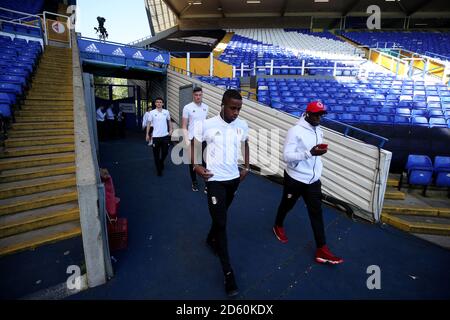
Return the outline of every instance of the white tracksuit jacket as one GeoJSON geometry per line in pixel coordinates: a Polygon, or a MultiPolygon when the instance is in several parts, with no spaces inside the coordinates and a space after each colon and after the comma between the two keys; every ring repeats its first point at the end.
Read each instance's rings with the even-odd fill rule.
{"type": "Polygon", "coordinates": [[[322,166],[321,156],[312,156],[310,151],[315,145],[323,143],[323,132],[320,126],[315,127],[311,125],[305,120],[304,116],[302,116],[296,125],[288,130],[287,136],[285,141],[283,154],[284,160],[287,164],[286,170],[289,176],[300,182],[307,184],[311,184],[320,179],[323,165],[322,166]]]}

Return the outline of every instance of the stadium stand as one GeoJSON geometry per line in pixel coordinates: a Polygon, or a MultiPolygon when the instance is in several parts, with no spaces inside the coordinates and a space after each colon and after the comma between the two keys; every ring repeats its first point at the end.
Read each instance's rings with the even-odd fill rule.
{"type": "Polygon", "coordinates": [[[403,48],[413,52],[437,58],[439,59],[450,60],[450,32],[427,32],[423,31],[419,32],[381,31],[377,32],[370,32],[356,31],[354,32],[343,32],[342,35],[355,42],[373,48],[382,47],[388,45],[403,48]]]}

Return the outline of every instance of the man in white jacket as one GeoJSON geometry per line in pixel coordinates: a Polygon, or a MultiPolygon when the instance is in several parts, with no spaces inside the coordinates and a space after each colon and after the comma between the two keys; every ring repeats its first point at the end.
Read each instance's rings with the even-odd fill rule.
{"type": "Polygon", "coordinates": [[[325,106],[319,101],[315,101],[308,104],[306,111],[295,126],[289,129],[285,142],[283,154],[287,167],[284,173],[284,188],[282,198],[278,210],[273,231],[278,239],[283,243],[289,242],[284,230],[283,223],[287,214],[294,206],[301,195],[307,207],[308,212],[317,248],[315,258],[316,262],[321,263],[340,264],[344,260],[331,253],[326,244],[325,234],[321,204],[322,193],[321,192],[321,183],[320,179],[322,171],[322,166],[321,156],[327,152],[327,145],[322,143],[323,139],[323,132],[319,126],[321,118],[326,112],[325,106]]]}

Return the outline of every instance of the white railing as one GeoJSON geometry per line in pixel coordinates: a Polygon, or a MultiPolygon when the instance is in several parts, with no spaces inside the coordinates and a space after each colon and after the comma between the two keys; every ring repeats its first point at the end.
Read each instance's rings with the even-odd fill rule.
{"type": "Polygon", "coordinates": [[[55,16],[64,18],[67,20],[66,25],[66,26],[68,29],[68,33],[69,37],[68,41],[69,47],[70,49],[72,47],[72,43],[71,38],[72,40],[72,35],[70,31],[72,29],[70,17],[52,12],[44,11],[43,14],[44,26],[45,44],[48,45],[49,37],[49,33],[47,29],[47,15],[55,16]]]}

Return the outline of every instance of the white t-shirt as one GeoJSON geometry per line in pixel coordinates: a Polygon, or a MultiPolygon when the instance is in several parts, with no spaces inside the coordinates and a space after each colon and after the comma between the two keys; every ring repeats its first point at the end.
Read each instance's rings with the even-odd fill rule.
{"type": "Polygon", "coordinates": [[[248,139],[248,125],[246,121],[238,118],[230,123],[225,122],[219,114],[218,116],[208,119],[203,122],[202,141],[206,141],[207,145],[206,158],[207,169],[211,171],[214,175],[208,181],[225,181],[234,179],[239,177],[238,160],[242,158],[241,147],[241,143],[248,139]]]}
{"type": "Polygon", "coordinates": [[[109,107],[106,112],[106,118],[109,120],[114,120],[115,118],[115,116],[113,111],[111,107],[109,107]]]}
{"type": "Polygon", "coordinates": [[[142,124],[142,129],[145,129],[147,126],[148,120],[149,122],[150,111],[149,111],[145,112],[145,113],[143,117],[142,124]]]}
{"type": "Polygon", "coordinates": [[[150,114],[148,120],[153,128],[153,132],[152,137],[154,138],[167,136],[169,134],[167,121],[170,121],[170,114],[168,110],[164,109],[160,111],[157,110],[159,109],[155,109],[150,112],[150,114]]]}
{"type": "Polygon", "coordinates": [[[104,122],[105,118],[105,114],[102,110],[101,108],[98,108],[96,112],[96,119],[97,121],[104,122]]]}
{"type": "Polygon", "coordinates": [[[182,117],[188,120],[188,137],[190,141],[194,136],[197,140],[201,141],[202,129],[201,127],[203,122],[207,116],[209,107],[202,102],[200,106],[192,102],[184,106],[183,110],[182,117]]]}

